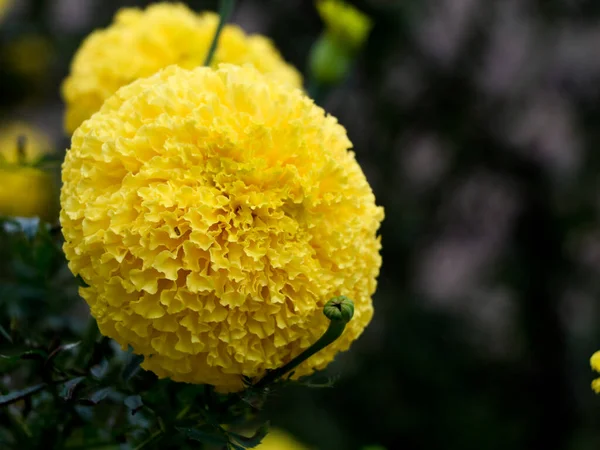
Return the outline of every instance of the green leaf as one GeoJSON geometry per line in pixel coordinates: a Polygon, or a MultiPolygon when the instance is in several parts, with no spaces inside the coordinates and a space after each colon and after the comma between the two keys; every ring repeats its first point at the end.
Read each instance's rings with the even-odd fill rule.
{"type": "Polygon", "coordinates": [[[78,401],[82,404],[93,406],[97,404],[106,398],[111,390],[111,388],[106,387],[108,388],[103,388],[97,391],[92,394],[87,398],[83,399],[81,399],[78,401]]]}
{"type": "Polygon", "coordinates": [[[46,387],[46,383],[42,383],[37,385],[26,388],[18,391],[14,391],[6,395],[0,396],[0,406],[4,406],[18,401],[36,393],[40,391],[46,387]]]}
{"type": "Polygon", "coordinates": [[[123,371],[122,376],[123,381],[128,382],[140,369],[140,365],[144,358],[144,356],[131,354],[128,361],[125,366],[123,371]]]}
{"type": "Polygon", "coordinates": [[[266,436],[268,434],[270,423],[266,422],[257,429],[255,433],[251,437],[247,437],[239,434],[230,432],[229,435],[245,448],[254,448],[258,446],[266,436]]]}
{"type": "Polygon", "coordinates": [[[100,363],[95,365],[94,366],[90,368],[90,373],[97,379],[102,379],[106,374],[108,370],[109,364],[107,360],[108,359],[102,359],[100,363]]]}
{"type": "Polygon", "coordinates": [[[41,361],[46,360],[48,354],[46,351],[37,349],[35,350],[30,350],[23,353],[15,357],[19,359],[30,360],[36,360],[41,361]]]}
{"type": "Polygon", "coordinates": [[[67,344],[62,345],[58,347],[50,353],[46,360],[46,364],[47,364],[53,360],[60,352],[67,351],[71,350],[77,347],[81,342],[79,340],[78,342],[67,344]]]}
{"type": "Polygon", "coordinates": [[[81,375],[81,377],[77,377],[67,381],[62,387],[60,393],[61,397],[65,400],[70,400],[73,396],[76,389],[79,384],[87,378],[81,375]]]}
{"type": "Polygon", "coordinates": [[[229,440],[226,434],[221,430],[209,425],[203,425],[197,428],[186,428],[176,427],[176,429],[188,438],[193,440],[212,445],[223,446],[228,444],[229,440]]]}
{"type": "Polygon", "coordinates": [[[10,343],[13,343],[13,341],[10,335],[5,329],[4,327],[0,325],[0,335],[10,343]]]}
{"type": "Polygon", "coordinates": [[[144,406],[141,397],[138,395],[133,395],[135,396],[130,396],[125,398],[124,403],[130,410],[131,408],[131,414],[134,415],[144,406]]]}

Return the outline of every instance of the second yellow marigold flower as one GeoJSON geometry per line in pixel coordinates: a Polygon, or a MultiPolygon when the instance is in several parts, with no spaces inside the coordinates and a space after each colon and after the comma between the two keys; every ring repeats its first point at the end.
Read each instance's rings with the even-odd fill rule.
{"type": "Polygon", "coordinates": [[[297,89],[290,89],[248,66],[223,65],[216,71],[203,67],[190,71],[174,66],[122,88],[75,132],[64,163],[61,219],[69,268],[90,286],[79,290],[90,306],[102,333],[146,357],[142,367],[177,381],[212,384],[223,392],[243,389],[242,376],[256,378],[287,363],[317,340],[329,326],[322,308],[330,298],[344,294],[355,301],[355,314],[340,338],[296,368],[296,377],[324,368],[339,351],[346,350],[368,324],[373,314],[371,298],[381,262],[377,233],[383,214],[353,153],[345,129],[297,89]]]}
{"type": "MultiPolygon", "coordinates": [[[[94,32],[86,39],[74,58],[69,76],[63,85],[62,92],[67,105],[65,127],[70,134],[85,120],[100,109],[103,102],[120,88],[139,78],[149,76],[161,69],[173,64],[189,69],[201,66],[205,60],[219,20],[218,15],[211,12],[196,14],[183,4],[157,3],[144,10],[125,8],[118,12],[112,25],[106,29],[94,32]]],[[[270,40],[260,35],[247,36],[237,25],[226,25],[222,32],[212,66],[217,67],[219,63],[229,63],[238,65],[251,64],[259,71],[293,87],[301,87],[302,79],[297,70],[285,62],[270,40]]]]}

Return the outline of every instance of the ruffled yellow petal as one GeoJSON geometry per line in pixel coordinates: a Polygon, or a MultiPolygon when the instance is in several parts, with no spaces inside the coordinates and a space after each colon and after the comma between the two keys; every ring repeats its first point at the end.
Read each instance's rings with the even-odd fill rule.
{"type": "Polygon", "coordinates": [[[222,392],[243,389],[242,376],[259,377],[291,360],[319,338],[329,324],[321,309],[330,298],[344,294],[355,301],[355,316],[341,338],[297,368],[296,377],[324,368],[339,351],[346,350],[368,324],[373,314],[372,298],[381,261],[377,233],[383,214],[351,150],[344,128],[297,89],[292,89],[262,74],[251,66],[222,65],[217,71],[202,67],[190,71],[174,66],[122,88],[74,133],[62,170],[61,221],[66,242],[64,248],[71,270],[90,286],[80,289],[103,333],[146,357],[142,367],[177,381],[213,384],[222,392]]]}
{"type": "MultiPolygon", "coordinates": [[[[183,4],[160,3],[149,6],[146,10],[124,8],[118,12],[113,22],[108,28],[94,32],[85,40],[73,60],[70,74],[62,86],[62,93],[67,106],[64,126],[70,134],[85,120],[100,109],[103,102],[121,87],[139,78],[149,76],[161,69],[173,64],[189,69],[201,66],[205,59],[218,23],[218,15],[211,12],[196,14],[183,4]]],[[[263,73],[293,87],[301,87],[302,79],[298,71],[284,61],[270,40],[260,35],[247,35],[237,26],[229,24],[223,30],[212,64],[215,68],[220,63],[229,63],[238,65],[251,64],[263,73]]]]}

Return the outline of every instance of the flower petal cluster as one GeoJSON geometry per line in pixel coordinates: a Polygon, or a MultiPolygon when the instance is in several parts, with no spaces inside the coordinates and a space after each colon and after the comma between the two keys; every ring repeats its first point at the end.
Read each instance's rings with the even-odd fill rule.
{"type": "MultiPolygon", "coordinates": [[[[600,351],[598,351],[591,357],[590,362],[592,369],[600,373],[600,351]]],[[[592,383],[592,388],[596,393],[600,394],[600,378],[596,378],[592,383]]]]}
{"type": "Polygon", "coordinates": [[[38,217],[49,221],[54,219],[57,211],[55,195],[57,191],[52,175],[45,171],[28,165],[34,163],[41,157],[52,149],[49,138],[37,129],[21,122],[15,122],[0,128],[0,216],[19,217],[38,217]],[[22,146],[20,152],[18,146],[22,146]]]}
{"type": "Polygon", "coordinates": [[[345,129],[303,94],[259,73],[251,66],[221,65],[218,70],[202,67],[190,71],[173,66],[124,87],[104,103],[103,108],[75,132],[64,163],[61,219],[69,268],[90,286],[81,290],[102,333],[145,357],[143,367],[172,380],[215,385],[221,392],[243,389],[242,375],[255,378],[290,361],[318,339],[330,323],[321,310],[333,296],[346,295],[355,301],[355,313],[341,338],[297,367],[296,378],[325,367],[339,351],[346,350],[370,321],[373,313],[372,298],[381,261],[377,233],[383,214],[353,153],[345,129]]]}
{"type": "MultiPolygon", "coordinates": [[[[118,12],[111,27],[93,33],[86,39],[74,57],[70,74],[62,86],[62,93],[67,105],[65,123],[66,130],[71,133],[85,120],[99,110],[104,101],[120,88],[141,77],[147,77],[172,64],[191,69],[202,65],[206,57],[219,20],[218,15],[211,12],[196,14],[183,4],[160,3],[149,6],[146,10],[126,8],[118,12]]],[[[270,40],[260,35],[246,35],[237,25],[226,25],[220,37],[216,53],[212,61],[214,68],[220,63],[229,63],[238,65],[251,64],[258,70],[294,87],[301,87],[302,79],[297,70],[285,62],[270,40]]]]}

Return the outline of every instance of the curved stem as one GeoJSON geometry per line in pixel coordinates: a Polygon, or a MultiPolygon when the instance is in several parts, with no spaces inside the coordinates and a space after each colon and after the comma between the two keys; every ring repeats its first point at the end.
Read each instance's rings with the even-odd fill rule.
{"type": "Polygon", "coordinates": [[[229,18],[234,8],[235,0],[220,0],[219,11],[219,22],[205,61],[203,66],[210,66],[216,50],[221,32],[229,18]]]}
{"type": "Polygon", "coordinates": [[[270,372],[261,379],[255,386],[257,388],[263,388],[276,380],[292,370],[312,356],[335,341],[343,332],[347,323],[340,320],[332,320],[326,332],[311,346],[291,361],[281,367],[270,372]]]}
{"type": "Polygon", "coordinates": [[[325,333],[312,345],[285,365],[266,374],[254,387],[259,389],[265,387],[292,370],[312,356],[332,343],[341,336],[347,324],[351,319],[354,313],[354,306],[352,301],[346,297],[341,296],[331,299],[324,307],[324,313],[330,320],[329,326],[325,333]]]}

